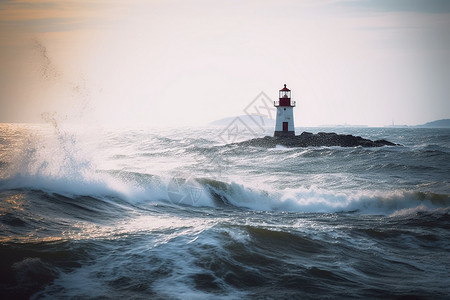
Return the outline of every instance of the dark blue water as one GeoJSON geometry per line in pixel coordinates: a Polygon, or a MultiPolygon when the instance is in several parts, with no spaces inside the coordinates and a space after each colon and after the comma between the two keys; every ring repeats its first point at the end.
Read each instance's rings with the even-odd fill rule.
{"type": "MultiPolygon", "coordinates": [[[[55,298],[218,299],[334,299],[363,298],[396,299],[447,299],[450,292],[450,129],[390,128],[298,128],[296,133],[325,131],[358,135],[371,139],[386,139],[403,146],[374,148],[350,148],[330,147],[290,148],[278,147],[271,149],[225,145],[216,128],[130,129],[117,130],[2,124],[0,128],[0,299],[55,298]]],[[[252,138],[250,132],[241,132],[239,139],[252,138]]]]}

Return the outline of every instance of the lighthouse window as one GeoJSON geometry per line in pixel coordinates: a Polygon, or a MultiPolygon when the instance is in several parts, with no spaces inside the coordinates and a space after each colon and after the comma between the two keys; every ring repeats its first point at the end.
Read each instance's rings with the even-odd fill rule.
{"type": "Polygon", "coordinates": [[[290,93],[292,92],[288,91],[280,91],[279,96],[279,98],[289,98],[291,97],[290,93]]]}
{"type": "Polygon", "coordinates": [[[284,111],[286,111],[286,108],[284,108],[284,111]]]}

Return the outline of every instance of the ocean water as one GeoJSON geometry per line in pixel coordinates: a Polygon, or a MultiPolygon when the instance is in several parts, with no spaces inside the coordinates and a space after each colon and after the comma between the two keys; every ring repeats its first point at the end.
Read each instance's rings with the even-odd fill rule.
{"type": "MultiPolygon", "coordinates": [[[[52,122],[45,124],[0,124],[0,299],[9,299],[269,299],[450,299],[450,129],[392,128],[296,128],[296,133],[325,131],[357,135],[371,139],[386,139],[402,146],[374,148],[311,147],[307,148],[263,148],[239,146],[228,142],[253,138],[252,131],[238,132],[231,136],[220,127],[188,128],[125,128],[117,129],[72,127],[52,122]]],[[[258,136],[272,135],[272,129],[268,128],[258,136]]]]}

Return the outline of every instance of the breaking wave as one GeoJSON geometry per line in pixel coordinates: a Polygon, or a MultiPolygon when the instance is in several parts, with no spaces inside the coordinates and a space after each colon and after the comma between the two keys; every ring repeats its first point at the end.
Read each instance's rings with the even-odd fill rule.
{"type": "Polygon", "coordinates": [[[0,189],[4,190],[19,189],[28,189],[63,195],[70,197],[79,196],[98,198],[110,198],[123,200],[133,204],[164,204],[188,206],[229,207],[259,211],[267,211],[311,213],[325,213],[348,212],[367,214],[394,215],[403,214],[410,212],[450,208],[450,195],[426,192],[402,190],[390,191],[328,191],[313,187],[309,188],[286,189],[276,191],[255,189],[235,182],[228,183],[208,178],[165,178],[153,175],[130,172],[114,172],[87,174],[77,178],[44,174],[25,175],[21,174],[0,181],[0,189]]]}

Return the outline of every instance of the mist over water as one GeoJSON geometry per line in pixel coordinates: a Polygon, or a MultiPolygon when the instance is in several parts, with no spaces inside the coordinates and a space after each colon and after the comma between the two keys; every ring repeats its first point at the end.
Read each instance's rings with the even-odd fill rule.
{"type": "MultiPolygon", "coordinates": [[[[269,149],[225,144],[218,128],[171,128],[165,129],[139,128],[117,129],[68,127],[52,122],[45,125],[0,125],[0,236],[1,266],[0,289],[2,298],[65,298],[69,297],[98,298],[245,298],[398,298],[404,296],[415,296],[427,299],[445,299],[450,291],[448,285],[450,239],[450,131],[446,129],[379,128],[297,128],[297,133],[327,131],[357,135],[374,140],[385,139],[402,145],[397,147],[363,148],[320,147],[294,148],[277,147],[269,149]]],[[[241,132],[238,138],[243,140],[254,137],[250,132],[241,132]]],[[[265,135],[272,135],[269,127],[265,135]]]]}

